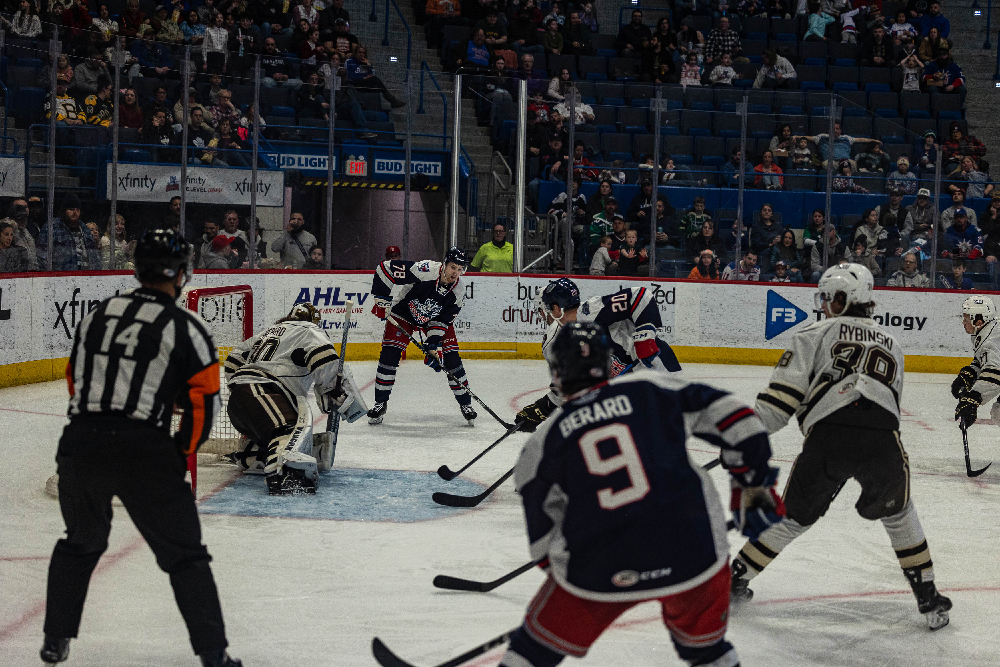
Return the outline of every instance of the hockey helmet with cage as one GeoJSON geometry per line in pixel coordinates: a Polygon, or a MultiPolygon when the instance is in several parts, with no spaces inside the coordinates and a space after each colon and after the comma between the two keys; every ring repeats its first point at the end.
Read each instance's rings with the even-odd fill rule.
{"type": "Polygon", "coordinates": [[[192,246],[182,236],[170,229],[156,229],[145,232],[136,246],[134,253],[135,276],[142,283],[151,283],[172,282],[180,273],[185,275],[184,282],[187,282],[192,246]]]}
{"type": "Polygon", "coordinates": [[[844,309],[855,304],[869,304],[872,300],[874,281],[873,275],[867,267],[854,263],[835,266],[826,270],[818,282],[815,302],[817,309],[823,310],[823,303],[832,303],[838,291],[844,293],[846,299],[844,309]]]}
{"type": "Polygon", "coordinates": [[[318,325],[321,320],[321,315],[317,308],[312,304],[307,302],[302,302],[294,304],[287,316],[277,321],[280,322],[297,321],[310,322],[318,325]]]}
{"type": "Polygon", "coordinates": [[[464,268],[468,268],[470,261],[466,252],[462,249],[456,246],[452,246],[446,253],[444,257],[444,265],[451,263],[458,264],[464,268]]]}
{"type": "Polygon", "coordinates": [[[561,328],[552,345],[553,362],[550,366],[553,381],[566,397],[587,388],[610,379],[611,346],[608,334],[602,326],[592,323],[571,322],[561,328]]]}
{"type": "Polygon", "coordinates": [[[579,307],[581,301],[579,288],[570,278],[560,278],[549,283],[544,289],[541,294],[542,311],[547,315],[551,315],[552,305],[558,305],[562,311],[571,310],[579,307]]]}
{"type": "Polygon", "coordinates": [[[996,319],[996,307],[991,298],[985,295],[975,295],[967,298],[962,305],[962,315],[969,315],[972,324],[979,326],[987,324],[996,319]],[[983,322],[976,322],[977,317],[981,318],[983,322]]]}

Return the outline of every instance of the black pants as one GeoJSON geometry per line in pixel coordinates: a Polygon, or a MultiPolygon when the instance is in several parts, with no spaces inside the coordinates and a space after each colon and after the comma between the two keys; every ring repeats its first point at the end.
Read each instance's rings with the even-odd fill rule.
{"type": "Polygon", "coordinates": [[[898,430],[891,428],[896,419],[884,410],[865,402],[844,408],[816,424],[803,444],[803,451],[797,458],[790,472],[784,498],[788,517],[805,526],[810,526],[823,516],[847,479],[853,478],[861,485],[862,492],[855,506],[860,516],[871,521],[893,515],[904,509],[909,497],[909,475],[908,458],[901,444],[898,430]]]}
{"type": "MultiPolygon", "coordinates": [[[[66,537],[57,541],[50,564],[44,634],[59,638],[76,638],[91,575],[107,546],[112,520],[112,497],[118,495],[136,527],[154,552],[159,567],[169,575],[177,604],[187,626],[194,651],[199,655],[228,646],[217,590],[209,564],[211,557],[201,541],[200,524],[191,488],[185,481],[186,462],[167,433],[123,418],[90,417],[74,419],[65,429],[57,453],[60,507],[66,524],[66,537]]],[[[136,641],[142,641],[141,629],[136,631],[136,641]]]]}

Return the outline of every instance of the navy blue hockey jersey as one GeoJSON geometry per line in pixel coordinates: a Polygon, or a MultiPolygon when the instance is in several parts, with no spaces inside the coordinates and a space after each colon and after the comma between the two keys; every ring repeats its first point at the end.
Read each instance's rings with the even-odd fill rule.
{"type": "Polygon", "coordinates": [[[450,285],[439,283],[441,263],[428,260],[418,261],[386,260],[377,267],[373,281],[372,294],[377,298],[392,299],[391,313],[397,318],[428,331],[429,335],[443,335],[461,309],[464,303],[464,292],[460,285],[460,278],[450,285]],[[398,286],[402,287],[393,298],[392,289],[398,286]]]}
{"type": "Polygon", "coordinates": [[[746,485],[760,484],[767,473],[771,453],[766,431],[754,412],[736,397],[707,385],[681,382],[663,373],[645,370],[619,377],[569,401],[555,411],[529,439],[515,468],[515,481],[524,505],[532,559],[550,558],[550,574],[565,588],[581,598],[604,601],[646,600],[681,592],[698,586],[726,566],[729,555],[725,513],[718,493],[706,472],[689,460],[685,442],[690,434],[722,448],[723,466],[742,471],[737,480],[746,485]]]}

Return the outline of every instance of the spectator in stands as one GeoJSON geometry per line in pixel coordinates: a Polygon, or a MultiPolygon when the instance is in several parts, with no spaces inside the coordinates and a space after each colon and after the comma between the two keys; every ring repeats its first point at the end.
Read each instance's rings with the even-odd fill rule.
{"type": "Polygon", "coordinates": [[[93,238],[96,244],[100,245],[100,233],[99,228],[96,222],[88,222],[84,224],[88,230],[93,238]]]}
{"type": "MultiPolygon", "coordinates": [[[[601,237],[611,235],[614,219],[621,216],[617,213],[617,201],[615,197],[611,196],[605,198],[605,208],[598,213],[591,216],[590,225],[588,231],[588,246],[591,252],[596,248],[601,237]]],[[[576,201],[576,196],[574,202],[577,216],[580,210],[585,210],[576,201]]],[[[563,196],[561,209],[565,210],[565,191],[561,195],[563,196]]],[[[557,200],[553,200],[553,207],[557,204],[557,200]]]]}
{"type": "Polygon", "coordinates": [[[292,12],[292,20],[297,23],[304,20],[314,28],[319,30],[319,12],[313,5],[312,0],[300,0],[300,3],[295,6],[292,12]]]}
{"type": "Polygon", "coordinates": [[[134,250],[136,244],[135,240],[129,241],[126,235],[126,225],[124,216],[117,214],[113,220],[109,220],[106,230],[99,242],[102,262],[103,266],[109,269],[130,269],[134,268],[132,263],[134,250]],[[111,237],[114,233],[114,262],[111,261],[111,237]]]}
{"type": "MultiPolygon", "coordinates": [[[[214,131],[204,123],[204,112],[200,106],[196,106],[190,109],[190,121],[188,131],[189,163],[197,166],[208,165],[225,167],[226,163],[219,159],[217,152],[218,138],[214,131]]],[[[181,134],[177,133],[176,138],[180,142],[181,134]]]]}
{"type": "Polygon", "coordinates": [[[879,254],[884,254],[886,242],[888,238],[888,234],[885,228],[881,226],[877,212],[873,209],[866,209],[862,215],[861,219],[854,227],[850,236],[852,245],[859,237],[865,237],[868,243],[868,247],[879,254]]]}
{"type": "Polygon", "coordinates": [[[479,21],[473,26],[473,30],[480,29],[484,30],[484,40],[487,46],[492,52],[502,48],[506,48],[508,40],[508,35],[505,22],[499,20],[499,11],[495,5],[491,5],[487,10],[484,18],[479,21]]]}
{"type": "Polygon", "coordinates": [[[511,273],[513,269],[513,244],[506,240],[506,227],[500,223],[496,223],[493,228],[492,240],[480,247],[471,263],[471,268],[476,271],[499,273],[511,273]]]}
{"type": "Polygon", "coordinates": [[[661,184],[673,187],[703,187],[707,185],[707,179],[697,179],[691,169],[685,165],[681,165],[675,164],[673,158],[667,154],[664,159],[661,169],[661,184]]]}
{"type": "MultiPolygon", "coordinates": [[[[543,20],[543,25],[548,25],[549,20],[556,20],[561,30],[566,20],[563,4],[559,2],[553,2],[551,5],[551,12],[545,16],[543,20]]],[[[480,0],[478,1],[484,4],[489,4],[489,0],[480,0]]]]}
{"type": "Polygon", "coordinates": [[[917,52],[919,59],[924,62],[925,66],[936,59],[941,49],[950,49],[950,43],[945,39],[941,37],[940,32],[937,27],[932,27],[929,33],[920,42],[917,52]]]}
{"type": "Polygon", "coordinates": [[[536,0],[523,0],[521,4],[523,10],[527,12],[533,24],[535,24],[536,28],[544,25],[543,15],[537,5],[536,0]]]}
{"type": "Polygon", "coordinates": [[[84,111],[88,125],[110,128],[114,118],[114,106],[111,100],[112,94],[112,85],[109,79],[101,79],[98,83],[97,93],[86,97],[84,101],[84,111]]]}
{"type": "Polygon", "coordinates": [[[172,71],[175,65],[175,61],[169,50],[164,44],[157,42],[155,34],[151,31],[145,31],[141,39],[136,40],[133,44],[131,52],[136,59],[143,77],[158,78],[171,78],[177,73],[172,71]]]}
{"type": "Polygon", "coordinates": [[[374,92],[380,92],[393,109],[403,107],[407,104],[395,96],[390,92],[380,78],[375,75],[374,70],[369,61],[366,48],[358,44],[353,54],[345,63],[345,69],[348,80],[356,89],[374,92]]]}
{"type": "Polygon", "coordinates": [[[426,24],[426,32],[429,45],[434,46],[440,46],[442,41],[443,27],[447,25],[456,25],[461,26],[470,24],[462,16],[461,2],[457,0],[427,0],[425,8],[426,24]]]}
{"type": "MultiPolygon", "coordinates": [[[[64,79],[68,85],[72,83],[75,73],[73,67],[71,66],[69,57],[65,54],[60,54],[56,61],[57,79],[60,78],[64,79]]],[[[45,80],[48,81],[51,70],[47,67],[44,73],[45,80]]]]}
{"type": "Polygon", "coordinates": [[[869,247],[869,242],[867,237],[861,235],[856,238],[853,243],[853,251],[847,252],[844,258],[848,262],[860,264],[868,268],[874,277],[881,277],[881,268],[876,255],[869,247]]]}
{"type": "Polygon", "coordinates": [[[952,192],[958,189],[965,189],[966,198],[987,197],[993,192],[994,186],[990,180],[989,175],[976,169],[976,160],[971,156],[964,156],[961,161],[960,166],[945,177],[949,180],[964,182],[964,185],[948,184],[948,190],[952,192]]]}
{"type": "Polygon", "coordinates": [[[944,163],[944,173],[948,173],[959,167],[964,157],[970,156],[976,159],[980,170],[988,172],[988,166],[983,167],[985,162],[982,158],[987,152],[986,146],[974,136],[965,134],[962,130],[961,124],[957,121],[953,121],[949,127],[949,139],[941,145],[944,163]]]}
{"type": "Polygon", "coordinates": [[[931,205],[930,192],[927,188],[921,188],[917,193],[916,201],[905,209],[904,221],[900,234],[907,239],[908,245],[912,245],[917,239],[929,241],[933,228],[934,209],[931,205]]]}
{"type": "MultiPolygon", "coordinates": [[[[148,100],[144,107],[144,117],[148,119],[152,117],[153,113],[158,109],[162,109],[166,115],[167,125],[174,125],[173,105],[167,97],[167,92],[165,86],[157,86],[154,91],[153,97],[148,100]]],[[[181,119],[177,119],[178,124],[181,119]]]]}
{"type": "Polygon", "coordinates": [[[526,54],[541,55],[545,54],[545,49],[538,41],[538,32],[537,25],[532,21],[530,9],[521,8],[516,14],[514,20],[507,24],[508,40],[511,49],[520,57],[526,54]]]}
{"type": "Polygon", "coordinates": [[[693,201],[692,208],[683,215],[678,226],[678,230],[683,239],[687,239],[701,233],[703,226],[706,221],[712,222],[712,216],[706,211],[705,200],[704,196],[696,196],[693,201]]]}
{"type": "Polygon", "coordinates": [[[888,194],[888,200],[878,205],[875,209],[878,219],[880,225],[887,229],[892,228],[896,228],[901,234],[905,224],[905,219],[907,211],[902,205],[903,190],[898,189],[889,189],[888,194]]]}
{"type": "Polygon", "coordinates": [[[706,249],[701,251],[697,257],[695,266],[686,277],[690,280],[719,280],[718,261],[714,252],[710,249],[706,249]]]}
{"type": "Polygon", "coordinates": [[[798,249],[795,235],[792,230],[786,229],[781,235],[779,242],[770,246],[762,255],[762,271],[766,273],[774,272],[779,262],[783,262],[793,282],[801,282],[801,272],[805,265],[803,252],[798,249]],[[799,280],[793,279],[799,276],[799,280]]]}
{"type": "Polygon", "coordinates": [[[585,2],[578,5],[581,22],[590,30],[592,34],[599,32],[599,29],[593,8],[592,2],[585,2]]]}
{"type": "Polygon", "coordinates": [[[739,262],[738,269],[735,260],[727,265],[722,274],[722,280],[739,281],[760,281],[761,270],[757,263],[757,253],[751,249],[743,255],[739,262]]]}
{"type": "Polygon", "coordinates": [[[782,170],[774,161],[773,153],[769,150],[765,150],[762,155],[762,162],[754,167],[754,187],[759,189],[774,190],[782,190],[784,186],[784,179],[782,170]]]}
{"type": "Polygon", "coordinates": [[[309,257],[305,262],[301,268],[304,270],[322,270],[326,268],[324,257],[324,251],[322,247],[318,245],[313,245],[309,250],[309,257]]]}
{"type": "MultiPolygon", "coordinates": [[[[184,44],[189,44],[193,47],[199,47],[203,41],[206,27],[201,21],[197,11],[192,8],[187,14],[186,20],[179,25],[184,39],[184,44]]],[[[194,57],[200,55],[193,51],[192,56],[194,57]]]]}
{"type": "Polygon", "coordinates": [[[869,174],[875,174],[882,176],[887,172],[890,166],[890,161],[889,157],[882,149],[881,143],[874,143],[870,145],[868,152],[861,153],[857,156],[856,161],[857,168],[860,173],[869,174]]]}
{"type": "Polygon", "coordinates": [[[563,35],[559,30],[559,23],[554,19],[548,19],[546,23],[546,30],[540,40],[546,54],[553,54],[558,55],[562,53],[564,45],[563,35]]]}
{"type": "Polygon", "coordinates": [[[692,52],[696,54],[699,63],[703,62],[705,47],[705,39],[702,33],[695,28],[693,19],[689,18],[685,18],[682,22],[682,27],[677,36],[678,50],[682,59],[685,60],[687,55],[692,52]]]}
{"type": "Polygon", "coordinates": [[[228,46],[231,53],[228,64],[227,70],[233,77],[248,78],[252,77],[254,70],[256,56],[262,52],[262,45],[263,37],[259,27],[252,23],[252,17],[247,13],[239,14],[238,25],[229,33],[228,46]]]}
{"type": "Polygon", "coordinates": [[[575,124],[578,126],[587,123],[591,123],[595,120],[595,115],[592,107],[582,101],[579,91],[574,87],[566,91],[564,100],[554,107],[554,111],[558,113],[564,118],[569,118],[570,112],[570,106],[569,101],[571,97],[574,98],[573,105],[575,124]]]}
{"type": "Polygon", "coordinates": [[[592,34],[589,27],[583,24],[579,11],[574,10],[569,13],[569,21],[563,26],[564,46],[564,53],[571,55],[594,55],[594,50],[592,44],[592,34]]]}
{"type": "Polygon", "coordinates": [[[158,41],[172,44],[179,44],[184,42],[184,36],[179,26],[169,17],[167,8],[163,4],[155,6],[154,17],[151,21],[151,25],[155,28],[156,35],[155,36],[158,41]]]}
{"type": "Polygon", "coordinates": [[[734,59],[742,54],[742,49],[738,33],[730,28],[729,18],[723,15],[719,20],[718,28],[713,29],[709,34],[705,49],[705,62],[710,63],[720,58],[723,53],[729,53],[734,59]]]}
{"type": "MultiPolygon", "coordinates": [[[[57,78],[55,107],[56,109],[56,119],[57,125],[65,126],[84,125],[86,117],[84,111],[78,107],[75,98],[71,96],[67,93],[68,83],[63,77],[57,78]]],[[[52,104],[50,96],[43,105],[46,119],[50,118],[52,104]]]]}
{"type": "Polygon", "coordinates": [[[919,27],[921,37],[929,35],[931,28],[937,28],[942,38],[948,38],[950,33],[950,23],[948,19],[941,14],[941,7],[939,2],[931,2],[928,6],[928,11],[913,22],[919,27]]]}
{"type": "Polygon", "coordinates": [[[890,287],[921,288],[929,288],[931,285],[928,276],[920,270],[918,258],[915,253],[908,253],[903,255],[902,264],[902,268],[896,271],[888,280],[886,285],[890,287]]]}
{"type": "Polygon", "coordinates": [[[614,47],[622,57],[636,56],[640,53],[644,44],[648,41],[652,34],[651,30],[642,23],[643,13],[637,9],[632,12],[631,22],[621,27],[617,36],[614,47]]]}
{"type": "Polygon", "coordinates": [[[5,18],[0,19],[5,25],[9,26],[13,34],[19,37],[29,39],[33,39],[42,33],[41,21],[36,12],[34,3],[28,0],[21,0],[19,4],[19,8],[13,17],[13,22],[5,18]]]}
{"type": "Polygon", "coordinates": [[[755,217],[754,223],[751,227],[749,236],[750,248],[759,254],[769,252],[769,248],[781,242],[781,237],[786,229],[776,220],[771,204],[765,203],[755,217]]]}
{"type": "Polygon", "coordinates": [[[701,86],[702,69],[698,62],[697,56],[693,53],[688,53],[685,61],[681,68],[680,83],[683,86],[701,86]]]}
{"type": "Polygon", "coordinates": [[[906,38],[902,47],[902,53],[896,57],[900,58],[898,65],[901,68],[903,76],[902,91],[909,91],[916,92],[920,91],[920,83],[922,79],[923,71],[925,63],[921,61],[917,52],[913,49],[912,40],[906,38]]]}
{"type": "Polygon", "coordinates": [[[166,117],[166,110],[162,108],[153,109],[140,133],[140,143],[154,147],[151,152],[154,161],[162,163],[177,163],[177,151],[165,149],[174,143],[174,133],[166,117]]]}
{"type": "Polygon", "coordinates": [[[59,15],[58,21],[63,28],[60,35],[63,41],[68,41],[76,53],[86,52],[87,48],[91,45],[92,27],[92,19],[88,12],[87,3],[76,0],[71,0],[69,4],[59,15]]]}
{"type": "Polygon", "coordinates": [[[687,243],[687,251],[688,255],[693,261],[697,262],[702,252],[706,250],[712,251],[715,257],[721,258],[725,251],[725,244],[716,232],[716,226],[714,220],[708,219],[703,222],[699,233],[688,238],[687,243]]]}
{"type": "Polygon", "coordinates": [[[900,46],[905,38],[915,39],[918,35],[918,31],[907,19],[907,15],[904,10],[900,10],[896,15],[894,22],[888,27],[889,34],[894,41],[895,45],[900,46]]]}
{"type": "Polygon", "coordinates": [[[952,260],[952,274],[949,276],[943,273],[938,277],[942,288],[947,289],[969,291],[975,288],[970,278],[965,275],[966,268],[964,259],[956,258],[952,260]]]}
{"type": "Polygon", "coordinates": [[[677,51],[666,48],[658,35],[653,35],[643,50],[640,66],[640,80],[655,83],[676,82],[677,78],[676,66],[673,55],[677,51]]]}
{"type": "Polygon", "coordinates": [[[835,17],[823,12],[820,2],[817,1],[809,3],[808,29],[803,37],[803,41],[830,41],[826,34],[827,26],[836,21],[835,17]]]}
{"type": "Polygon", "coordinates": [[[574,173],[579,175],[584,182],[593,182],[598,180],[599,176],[599,172],[596,168],[596,164],[592,161],[587,153],[586,145],[582,139],[576,139],[574,142],[574,173]]]}
{"type": "MultiPolygon", "coordinates": [[[[986,261],[991,264],[996,263],[1000,257],[1000,189],[994,189],[989,205],[980,220],[980,228],[984,236],[984,253],[986,261]]],[[[24,234],[25,237],[30,238],[29,234],[24,234]]]]}
{"type": "Polygon", "coordinates": [[[792,151],[796,148],[791,127],[788,123],[782,123],[777,128],[770,142],[768,149],[771,153],[774,161],[780,165],[786,170],[790,168],[791,158],[792,151]]]}
{"type": "Polygon", "coordinates": [[[635,277],[639,275],[648,273],[648,253],[647,249],[639,245],[637,229],[630,229],[625,232],[625,243],[617,250],[617,258],[613,258],[611,268],[615,275],[635,277]]]}
{"type": "Polygon", "coordinates": [[[793,169],[812,169],[820,162],[811,149],[807,138],[799,136],[794,139],[795,147],[791,155],[791,163],[793,169]]]}
{"type": "Polygon", "coordinates": [[[897,161],[897,169],[890,174],[886,181],[886,187],[891,190],[899,190],[902,194],[909,195],[914,195],[917,191],[918,181],[916,176],[910,169],[909,159],[902,155],[897,161]]]}
{"type": "Polygon", "coordinates": [[[124,91],[123,98],[123,103],[119,109],[119,117],[120,127],[127,128],[141,129],[144,124],[144,118],[142,109],[139,106],[136,92],[133,88],[129,88],[124,91]]]}
{"type": "Polygon", "coordinates": [[[202,70],[211,73],[225,74],[227,65],[229,32],[224,26],[224,18],[221,13],[217,12],[213,15],[211,24],[206,28],[201,46],[202,64],[202,70]]]}
{"type": "Polygon", "coordinates": [[[14,242],[19,245],[24,246],[28,251],[30,270],[37,270],[37,258],[35,242],[35,237],[38,228],[30,222],[27,201],[22,198],[12,200],[9,210],[9,217],[5,219],[13,224],[14,242]]]}
{"type": "Polygon", "coordinates": [[[651,35],[650,40],[656,38],[668,55],[672,56],[676,52],[677,46],[677,36],[672,27],[668,16],[663,16],[658,21],[656,30],[651,35]]]}
{"type": "Polygon", "coordinates": [[[50,223],[41,228],[36,244],[39,268],[48,269],[48,249],[49,233],[53,235],[53,250],[51,271],[101,270],[102,266],[99,248],[91,233],[80,221],[81,207],[79,198],[73,193],[65,197],[62,208],[62,215],[53,219],[50,223]]]}
{"type": "Polygon", "coordinates": [[[711,70],[709,77],[714,87],[732,87],[734,81],[738,76],[736,71],[732,66],[732,60],[729,53],[723,53],[721,57],[718,65],[711,70]]]}
{"type": "Polygon", "coordinates": [[[970,224],[968,209],[959,208],[954,211],[953,224],[944,231],[944,242],[941,257],[945,258],[954,257],[961,257],[975,260],[983,255],[983,239],[981,231],[974,225],[970,224]]]}
{"type": "Polygon", "coordinates": [[[303,214],[299,212],[292,212],[285,230],[270,245],[270,251],[280,253],[280,262],[285,268],[298,269],[302,268],[309,256],[309,248],[316,245],[317,241],[313,235],[304,229],[305,221],[303,214]]]}
{"type": "Polygon", "coordinates": [[[754,172],[751,163],[742,161],[742,154],[737,145],[732,149],[730,160],[721,167],[720,172],[725,187],[738,187],[739,183],[739,174],[742,169],[746,183],[752,182],[754,176],[754,172]]]}
{"type": "Polygon", "coordinates": [[[959,188],[951,192],[952,204],[941,212],[939,219],[940,223],[940,231],[944,232],[952,225],[957,210],[964,209],[971,225],[976,227],[978,222],[976,212],[970,207],[966,206],[966,195],[965,190],[959,188]]]}
{"type": "MultiPolygon", "coordinates": [[[[196,106],[202,110],[203,117],[203,121],[207,127],[211,128],[215,120],[208,111],[201,105],[197,102],[196,95],[196,89],[190,87],[188,90],[189,114],[196,106]]],[[[173,116],[176,120],[177,124],[174,128],[175,132],[180,132],[181,128],[180,126],[183,116],[183,101],[179,99],[174,105],[173,112],[173,116]]]]}
{"type": "Polygon", "coordinates": [[[181,196],[173,196],[169,202],[168,209],[163,215],[157,228],[166,229],[180,229],[181,196]]]}
{"type": "Polygon", "coordinates": [[[825,212],[821,209],[815,209],[807,220],[803,234],[803,247],[808,250],[822,237],[825,226],[825,212]]]}
{"type": "Polygon", "coordinates": [[[793,273],[789,271],[789,266],[785,260],[778,260],[773,266],[773,273],[768,282],[783,283],[802,283],[803,281],[801,272],[793,273]]]}
{"type": "Polygon", "coordinates": [[[205,265],[208,253],[212,252],[212,242],[219,232],[220,228],[219,223],[214,219],[207,219],[203,224],[203,234],[199,242],[195,242],[196,256],[195,263],[198,268],[206,268],[205,265]]]}
{"type": "MultiPolygon", "coordinates": [[[[294,20],[288,20],[283,10],[282,2],[278,0],[252,0],[247,9],[253,18],[255,24],[260,25],[262,37],[266,39],[273,34],[279,35],[291,32],[290,26],[294,24],[294,20]]],[[[331,6],[325,11],[320,13],[320,24],[321,32],[327,36],[332,33],[332,21],[339,17],[338,10],[331,6]],[[324,21],[325,17],[329,21],[324,21]]],[[[339,12],[344,12],[344,19],[348,20],[346,12],[342,8],[342,0],[340,0],[339,12]]]]}
{"type": "Polygon", "coordinates": [[[246,154],[239,152],[248,150],[247,143],[242,140],[234,126],[232,119],[224,116],[217,124],[218,145],[220,149],[219,158],[228,165],[234,167],[250,167],[246,154]]]}
{"type": "Polygon", "coordinates": [[[127,0],[126,9],[122,14],[122,25],[120,29],[120,34],[125,37],[134,38],[138,36],[140,28],[147,23],[147,18],[145,13],[139,10],[139,4],[138,0],[127,0]]]}
{"type": "Polygon", "coordinates": [[[928,92],[932,94],[959,94],[960,102],[964,109],[967,90],[964,81],[964,76],[959,65],[952,60],[949,49],[940,47],[936,58],[925,66],[923,78],[928,92]]]}
{"type": "Polygon", "coordinates": [[[555,77],[550,80],[546,94],[549,99],[559,101],[563,101],[568,90],[573,89],[573,84],[571,80],[571,74],[569,68],[562,68],[555,77]]]}
{"type": "Polygon", "coordinates": [[[18,242],[15,237],[15,231],[16,225],[12,224],[7,218],[0,222],[0,273],[15,272],[24,272],[32,270],[32,263],[29,253],[28,248],[18,242]]]}
{"type": "Polygon", "coordinates": [[[484,74],[488,73],[490,62],[490,51],[485,42],[485,35],[483,29],[474,29],[472,37],[467,43],[463,54],[456,59],[456,65],[460,72],[468,74],[484,74]]]}
{"type": "Polygon", "coordinates": [[[111,80],[111,76],[103,61],[101,51],[94,49],[89,52],[88,57],[74,68],[74,73],[72,89],[74,95],[81,98],[91,95],[96,94],[99,79],[111,80]]]}
{"type": "Polygon", "coordinates": [[[936,133],[932,130],[928,129],[923,136],[923,140],[918,149],[916,154],[919,167],[919,172],[921,176],[932,176],[936,170],[939,147],[936,142],[936,133]]]}
{"type": "Polygon", "coordinates": [[[831,226],[825,233],[826,242],[827,262],[823,262],[824,244],[818,242],[813,244],[810,256],[810,267],[812,272],[809,283],[817,283],[825,270],[844,261],[847,250],[845,245],[838,234],[835,227],[831,226]]]}
{"type": "Polygon", "coordinates": [[[876,25],[867,39],[862,43],[860,51],[860,60],[859,64],[863,67],[892,67],[896,64],[893,56],[895,45],[892,39],[886,35],[884,27],[880,25],[876,25]]]}
{"type": "Polygon", "coordinates": [[[592,216],[604,210],[607,199],[613,197],[613,187],[610,180],[602,179],[597,189],[587,200],[587,204],[586,209],[588,214],[592,216]]]}
{"type": "Polygon", "coordinates": [[[210,250],[202,254],[202,263],[204,269],[213,270],[224,270],[235,268],[239,265],[239,261],[238,252],[232,247],[233,239],[218,233],[211,241],[210,250]]]}
{"type": "Polygon", "coordinates": [[[621,213],[615,213],[612,222],[610,235],[612,239],[611,251],[615,251],[619,250],[625,246],[627,241],[626,234],[629,226],[624,217],[621,213]]]}
{"type": "Polygon", "coordinates": [[[299,55],[303,65],[307,65],[313,68],[320,64],[320,60],[325,54],[325,50],[320,41],[320,33],[318,28],[311,27],[306,41],[300,46],[299,55]]]}
{"type": "Polygon", "coordinates": [[[292,70],[288,60],[277,49],[275,40],[271,37],[266,37],[264,41],[264,46],[261,58],[261,68],[263,77],[261,82],[264,87],[273,88],[282,87],[297,91],[302,85],[302,80],[298,78],[291,78],[292,70]]]}
{"type": "Polygon", "coordinates": [[[797,73],[790,61],[772,49],[766,49],[762,56],[763,64],[759,71],[753,84],[753,88],[782,89],[793,88],[797,86],[797,73]]]}
{"type": "Polygon", "coordinates": [[[639,229],[647,230],[650,224],[650,220],[653,214],[656,200],[659,196],[654,192],[653,181],[648,177],[643,177],[640,184],[640,188],[637,194],[632,200],[627,211],[626,218],[634,227],[638,226],[639,229]]]}
{"type": "Polygon", "coordinates": [[[676,219],[676,210],[670,204],[666,197],[659,195],[657,199],[655,208],[656,222],[655,245],[657,251],[670,247],[683,249],[686,238],[680,234],[676,219]]]}
{"type": "Polygon", "coordinates": [[[612,240],[610,236],[602,236],[599,241],[599,246],[594,252],[593,257],[591,261],[589,273],[591,275],[603,276],[607,274],[612,264],[612,259],[610,255],[610,249],[612,244],[612,240]]]}
{"type": "MultiPolygon", "coordinates": [[[[852,145],[856,143],[882,143],[877,139],[854,137],[842,134],[841,122],[834,122],[833,150],[832,158],[840,165],[844,159],[849,161],[851,169],[856,169],[856,163],[850,157],[852,145]]],[[[821,167],[825,168],[830,155],[830,138],[828,134],[823,133],[813,136],[803,136],[808,140],[816,144],[822,161],[821,167]]],[[[796,140],[800,137],[796,134],[796,140]]]]}

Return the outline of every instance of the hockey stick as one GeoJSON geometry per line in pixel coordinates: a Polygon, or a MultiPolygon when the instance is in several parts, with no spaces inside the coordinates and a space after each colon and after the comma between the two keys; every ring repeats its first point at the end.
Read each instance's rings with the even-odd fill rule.
{"type": "MultiPolygon", "coordinates": [[[[440,664],[434,667],[457,667],[503,644],[507,643],[510,637],[518,628],[514,628],[452,659],[440,664]]],[[[378,663],[384,667],[415,667],[411,664],[401,659],[389,650],[381,640],[376,637],[372,641],[372,652],[378,663]]]]}
{"type": "MultiPolygon", "coordinates": [[[[512,468],[482,493],[475,496],[461,496],[440,492],[435,492],[432,496],[432,500],[437,504],[453,507],[464,507],[462,508],[474,507],[479,504],[514,473],[514,468],[512,468]]],[[[704,470],[710,470],[720,464],[720,459],[715,459],[701,468],[704,470]]]]}
{"type": "Polygon", "coordinates": [[[963,420],[960,420],[960,429],[962,433],[964,450],[965,462],[968,477],[972,478],[977,477],[985,472],[992,464],[992,462],[985,467],[979,470],[973,470],[971,466],[970,452],[967,434],[967,428],[963,420]]]}
{"type": "MultiPolygon", "coordinates": [[[[332,467],[337,445],[341,415],[339,410],[335,408],[328,416],[327,426],[326,430],[331,434],[330,447],[329,466],[332,467]]],[[[336,377],[340,377],[343,371],[347,342],[350,326],[353,306],[353,302],[348,300],[345,305],[346,307],[340,353],[338,361],[337,372],[336,377]]]]}
{"type": "MultiPolygon", "coordinates": [[[[514,425],[506,422],[501,418],[473,392],[467,383],[462,383],[448,370],[444,369],[442,364],[442,369],[450,380],[456,384],[465,388],[471,397],[478,403],[495,419],[507,429],[511,429],[514,425]]],[[[400,330],[407,334],[410,341],[426,356],[430,356],[430,354],[424,346],[412,334],[407,332],[398,322],[390,312],[386,312],[386,319],[400,330]]]]}
{"type": "Polygon", "coordinates": [[[446,481],[450,481],[473,465],[477,461],[495,447],[501,442],[520,428],[520,423],[515,423],[508,431],[465,465],[457,471],[450,470],[447,465],[442,465],[437,471],[438,475],[446,481]]]}

